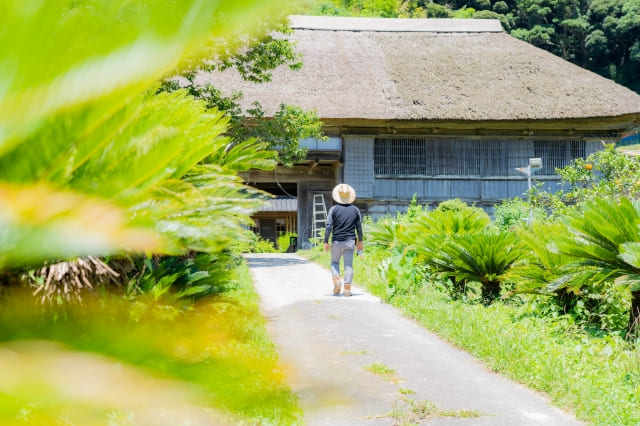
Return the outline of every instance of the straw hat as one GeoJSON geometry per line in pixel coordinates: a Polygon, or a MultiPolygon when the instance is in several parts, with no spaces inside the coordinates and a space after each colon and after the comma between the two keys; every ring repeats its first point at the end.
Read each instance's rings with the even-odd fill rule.
{"type": "Polygon", "coordinates": [[[344,204],[350,204],[354,202],[356,197],[356,193],[354,189],[350,185],[346,184],[340,184],[335,186],[332,192],[332,197],[337,203],[344,204]]]}

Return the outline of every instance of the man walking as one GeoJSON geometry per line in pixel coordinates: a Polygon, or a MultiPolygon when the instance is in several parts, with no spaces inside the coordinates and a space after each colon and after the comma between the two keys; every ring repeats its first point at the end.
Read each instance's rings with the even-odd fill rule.
{"type": "Polygon", "coordinates": [[[339,184],[332,190],[332,197],[337,204],[329,209],[325,231],[324,244],[325,251],[329,251],[329,238],[333,233],[331,248],[331,269],[334,286],[333,292],[335,296],[340,294],[343,282],[340,276],[340,259],[343,258],[344,266],[344,287],[343,296],[352,296],[351,287],[353,279],[353,259],[356,246],[359,252],[363,249],[363,237],[360,210],[352,204],[355,200],[356,196],[355,190],[349,184],[339,184]]]}

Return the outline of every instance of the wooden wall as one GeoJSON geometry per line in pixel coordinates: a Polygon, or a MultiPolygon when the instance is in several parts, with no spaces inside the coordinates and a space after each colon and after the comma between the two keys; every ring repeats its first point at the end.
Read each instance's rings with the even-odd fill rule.
{"type": "MultiPolygon", "coordinates": [[[[419,203],[434,205],[445,200],[459,198],[469,203],[475,203],[491,212],[493,205],[507,198],[522,196],[528,188],[526,175],[515,172],[510,176],[503,176],[488,172],[483,176],[392,176],[376,174],[374,167],[374,136],[346,136],[344,144],[344,181],[352,185],[358,194],[358,199],[364,214],[377,217],[405,210],[408,203],[415,195],[419,203]]],[[[523,139],[515,143],[502,143],[502,153],[505,157],[506,167],[510,170],[518,166],[525,166],[522,159],[534,156],[533,139],[523,139]]],[[[559,176],[537,176],[533,173],[533,182],[542,182],[545,189],[552,191],[559,189],[559,176]]],[[[602,147],[600,139],[585,140],[585,156],[602,147]]],[[[464,149],[459,154],[464,157],[464,149]]]]}
{"type": "MultiPolygon", "coordinates": [[[[278,167],[277,172],[252,170],[241,175],[248,184],[275,182],[296,184],[298,203],[297,222],[298,248],[309,248],[313,216],[313,193],[320,193],[324,195],[327,210],[332,206],[331,191],[336,184],[344,182],[353,186],[357,193],[357,204],[363,213],[375,217],[406,211],[407,206],[415,193],[419,203],[433,205],[447,199],[458,198],[481,206],[491,213],[494,205],[504,199],[523,195],[527,188],[527,176],[516,173],[508,176],[493,175],[486,172],[484,176],[442,176],[392,176],[375,173],[374,135],[344,135],[343,140],[343,164],[336,159],[315,161],[290,168],[278,167]]],[[[503,142],[500,155],[505,155],[502,170],[510,170],[514,167],[523,166],[522,159],[535,155],[533,147],[534,138],[524,138],[503,142]]],[[[551,191],[559,188],[557,176],[543,176],[534,178],[551,191]]],[[[585,156],[601,148],[601,138],[581,138],[586,141],[585,156]]],[[[465,157],[474,157],[474,153],[463,150],[449,157],[462,162],[465,157]]],[[[454,138],[459,142],[464,136],[446,135],[448,139],[454,138]]]]}

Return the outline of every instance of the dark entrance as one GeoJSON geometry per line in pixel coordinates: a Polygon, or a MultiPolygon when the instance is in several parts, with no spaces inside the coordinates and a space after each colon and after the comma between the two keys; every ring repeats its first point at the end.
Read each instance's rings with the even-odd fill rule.
{"type": "Polygon", "coordinates": [[[271,241],[275,244],[277,235],[276,234],[276,219],[271,219],[262,218],[260,221],[260,238],[271,241]]]}

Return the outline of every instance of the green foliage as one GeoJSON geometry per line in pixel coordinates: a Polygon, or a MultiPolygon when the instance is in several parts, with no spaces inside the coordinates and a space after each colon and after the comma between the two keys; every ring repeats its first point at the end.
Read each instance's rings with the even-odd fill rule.
{"type": "MultiPolygon", "coordinates": [[[[640,242],[640,206],[623,197],[620,201],[609,199],[597,199],[586,202],[580,210],[571,212],[567,215],[565,232],[556,234],[553,239],[554,249],[560,253],[572,257],[573,261],[564,266],[564,274],[549,285],[550,290],[565,288],[575,292],[586,286],[611,285],[613,281],[617,284],[628,288],[632,295],[639,290],[640,271],[634,258],[635,245],[640,242]]],[[[637,326],[640,313],[632,307],[628,323],[628,332],[632,333],[637,326]]]]}
{"type": "Polygon", "coordinates": [[[426,17],[431,18],[449,18],[451,15],[451,11],[446,7],[442,5],[432,2],[428,2],[426,6],[426,17]]]}
{"type": "Polygon", "coordinates": [[[314,111],[305,111],[298,107],[281,104],[271,119],[265,119],[263,109],[258,105],[249,111],[250,117],[257,119],[259,123],[253,127],[243,129],[246,134],[234,135],[237,139],[248,136],[266,142],[271,149],[277,150],[280,162],[286,166],[292,166],[295,162],[303,160],[307,154],[307,149],[298,145],[299,140],[307,138],[316,138],[323,139],[322,124],[314,111]]]}
{"type": "MultiPolygon", "coordinates": [[[[274,345],[269,339],[247,266],[243,263],[233,266],[233,285],[225,285],[215,298],[201,298],[196,303],[183,299],[173,304],[164,296],[154,303],[148,294],[134,297],[104,297],[95,300],[89,299],[76,309],[35,309],[30,298],[23,300],[17,296],[2,300],[0,312],[0,349],[13,356],[0,358],[4,389],[0,396],[0,424],[113,424],[117,419],[125,424],[149,420],[153,424],[179,424],[186,422],[214,424],[300,424],[301,413],[296,397],[287,386],[274,345]],[[90,375],[91,392],[84,392],[90,375]]],[[[201,272],[207,270],[206,255],[198,267],[201,272]]],[[[188,278],[193,281],[198,273],[193,269],[188,278]]]]}
{"type": "Polygon", "coordinates": [[[444,299],[426,286],[422,294],[397,298],[391,301],[416,321],[487,363],[489,367],[533,388],[548,394],[558,407],[571,407],[579,419],[595,424],[610,424],[613,418],[617,424],[634,424],[640,421],[640,413],[637,408],[640,401],[635,390],[639,384],[637,349],[627,344],[618,335],[593,336],[579,330],[569,322],[532,316],[527,313],[524,306],[512,306],[500,303],[485,307],[444,299]]]}
{"type": "Polygon", "coordinates": [[[491,222],[489,216],[481,209],[467,206],[464,202],[454,200],[441,203],[434,211],[425,211],[416,216],[399,235],[400,240],[407,245],[414,247],[416,251],[428,260],[439,248],[440,244],[453,234],[485,229],[491,222]]]}
{"type": "Polygon", "coordinates": [[[397,247],[402,250],[406,243],[400,240],[399,235],[404,232],[405,227],[410,224],[425,211],[421,205],[417,204],[417,198],[414,194],[414,196],[409,204],[405,214],[398,213],[395,218],[387,217],[379,219],[374,222],[368,222],[366,217],[363,224],[365,232],[368,237],[368,244],[385,248],[390,249],[397,247]]]}
{"type": "Polygon", "coordinates": [[[561,178],[561,182],[565,189],[552,193],[534,187],[530,193],[531,202],[535,208],[542,208],[548,211],[552,216],[561,216],[574,206],[586,201],[601,198],[610,198],[617,199],[623,197],[634,199],[640,198],[640,184],[638,178],[640,171],[640,158],[626,154],[616,149],[613,144],[606,144],[604,149],[591,154],[585,159],[576,159],[563,169],[558,169],[557,172],[561,178]]]}
{"type": "Polygon", "coordinates": [[[14,214],[2,218],[2,228],[9,236],[0,243],[0,267],[19,266],[49,259],[67,258],[85,254],[103,255],[123,251],[179,253],[188,249],[219,251],[244,232],[240,226],[248,221],[247,214],[261,203],[235,176],[235,170],[249,168],[254,163],[263,167],[274,158],[259,154],[238,156],[239,151],[229,152],[227,140],[218,137],[227,124],[219,112],[210,110],[183,91],[156,94],[156,81],[177,66],[184,57],[199,58],[207,40],[244,27],[234,17],[242,17],[243,24],[251,25],[253,13],[266,10],[266,5],[256,1],[205,3],[185,1],[178,7],[170,1],[135,6],[127,1],[92,0],[81,4],[55,0],[44,3],[17,2],[0,6],[9,26],[1,35],[7,65],[0,70],[4,84],[0,142],[0,200],[4,211],[11,206],[14,214]],[[234,155],[233,162],[242,160],[245,164],[195,166],[212,153],[218,159],[234,155]],[[20,257],[29,242],[40,244],[47,241],[37,256],[20,257]],[[51,213],[35,214],[42,206],[38,193],[54,204],[47,206],[51,213]],[[65,46],[65,54],[52,56],[53,46],[65,46]],[[35,61],[36,56],[47,63],[46,71],[35,61]],[[76,244],[70,246],[62,240],[64,235],[76,244]],[[113,231],[106,237],[101,227],[113,231]],[[214,224],[210,219],[212,215],[218,216],[214,224]],[[66,204],[73,200],[75,209],[66,204]],[[7,186],[6,181],[20,186],[7,186]],[[217,19],[223,13],[225,21],[217,19]]]}
{"type": "MultiPolygon", "coordinates": [[[[150,225],[165,243],[155,249],[159,251],[178,253],[186,249],[219,251],[245,231],[239,226],[248,222],[247,214],[259,205],[260,200],[252,197],[256,192],[245,189],[235,172],[253,166],[274,166],[273,155],[265,155],[262,144],[248,142],[228,151],[228,140],[217,137],[224,128],[225,122],[219,113],[208,113],[202,104],[181,91],[172,93],[144,93],[104,122],[95,123],[79,116],[53,123],[43,134],[37,134],[0,159],[3,179],[23,184],[45,180],[59,188],[67,188],[96,197],[107,197],[129,210],[129,215],[138,222],[150,225]],[[66,136],[87,133],[85,137],[72,144],[66,136]],[[218,164],[196,165],[205,158],[215,160],[218,164]],[[210,220],[212,215],[218,215],[215,222],[210,220]]],[[[94,220],[100,219],[94,210],[94,220]]]]}
{"type": "Polygon", "coordinates": [[[545,212],[540,208],[533,208],[528,202],[516,197],[517,198],[507,199],[495,206],[494,217],[494,225],[502,230],[508,230],[528,222],[531,215],[536,220],[544,220],[546,216],[545,212]]]}
{"type": "Polygon", "coordinates": [[[466,288],[468,283],[480,283],[483,302],[488,304],[499,298],[504,274],[523,254],[517,235],[506,231],[481,231],[475,232],[454,234],[440,246],[438,251],[432,255],[430,260],[431,268],[435,273],[451,279],[457,288],[466,288]]]}
{"type": "Polygon", "coordinates": [[[578,259],[587,267],[595,267],[601,269],[602,279],[611,276],[617,276],[626,273],[636,273],[633,266],[624,261],[620,256],[620,248],[621,244],[633,242],[640,242],[640,231],[638,224],[640,217],[640,206],[634,204],[624,197],[621,201],[601,199],[597,199],[587,202],[581,210],[569,213],[566,220],[567,232],[557,234],[554,243],[558,252],[578,259]]]}
{"type": "MultiPolygon", "coordinates": [[[[544,317],[529,304],[515,304],[495,303],[488,307],[451,300],[432,286],[424,285],[415,292],[396,295],[388,300],[391,304],[428,329],[437,333],[448,341],[470,352],[492,368],[549,395],[558,407],[571,407],[578,419],[595,424],[610,424],[613,418],[618,424],[637,424],[640,420],[640,396],[636,391],[640,383],[638,350],[614,333],[604,334],[591,334],[575,326],[569,317],[544,317]]],[[[385,299],[387,288],[383,277],[376,274],[380,259],[389,256],[385,248],[372,248],[364,259],[354,264],[356,281],[380,298],[385,299]],[[358,277],[367,277],[359,282],[358,277]]],[[[329,267],[330,260],[326,254],[316,250],[298,252],[304,256],[329,267]]]]}
{"type": "Polygon", "coordinates": [[[0,70],[0,78],[4,83],[0,114],[3,132],[0,136],[0,156],[31,134],[50,124],[49,119],[58,113],[91,105],[101,112],[93,118],[105,117],[127,104],[130,99],[177,66],[185,53],[198,51],[207,37],[212,35],[223,36],[228,29],[242,27],[251,28],[253,13],[265,8],[259,2],[248,0],[243,1],[201,2],[187,0],[177,5],[173,2],[164,0],[147,4],[140,4],[119,0],[93,0],[82,3],[54,0],[43,3],[19,2],[3,2],[0,11],[4,19],[5,26],[0,38],[5,60],[4,65],[0,70]],[[65,55],[59,54],[58,46],[65,46],[65,55]],[[243,16],[242,24],[231,17],[243,16]],[[228,17],[224,22],[215,18],[221,15],[228,17]]]}
{"type": "Polygon", "coordinates": [[[385,259],[379,263],[378,270],[380,274],[385,280],[387,287],[387,297],[391,298],[399,294],[405,294],[412,293],[423,284],[425,274],[424,265],[418,263],[418,257],[415,251],[410,249],[403,250],[399,247],[395,247],[391,249],[391,254],[385,259]]]}
{"type": "Polygon", "coordinates": [[[536,221],[529,227],[518,227],[517,233],[530,252],[522,261],[515,264],[507,274],[507,280],[516,283],[515,293],[533,295],[528,300],[531,306],[542,316],[556,317],[567,314],[575,323],[585,327],[596,327],[597,329],[613,331],[623,329],[625,325],[625,314],[628,310],[627,296],[619,287],[597,282],[587,283],[579,288],[560,288],[553,291],[548,290],[549,285],[566,274],[568,266],[575,258],[555,251],[554,240],[567,231],[562,223],[544,223],[536,221]]]}
{"type": "MultiPolygon", "coordinates": [[[[261,319],[255,303],[247,310],[246,300],[220,297],[220,305],[192,305],[194,299],[228,290],[237,283],[229,268],[233,265],[225,251],[231,243],[246,238],[249,214],[261,204],[260,193],[244,186],[236,173],[240,170],[275,167],[276,155],[264,152],[268,144],[254,140],[232,144],[222,135],[229,119],[183,90],[159,91],[157,82],[178,70],[193,69],[193,63],[230,44],[243,31],[260,27],[283,2],[237,1],[176,1],[133,2],[122,0],[3,2],[0,11],[6,23],[0,36],[4,50],[0,76],[3,85],[0,108],[0,270],[89,254],[104,255],[121,252],[176,254],[208,252],[180,257],[141,257],[129,280],[128,299],[112,298],[106,293],[75,310],[19,304],[20,298],[2,298],[2,341],[33,339],[63,342],[71,348],[62,350],[62,360],[81,368],[88,351],[110,356],[96,376],[111,376],[114,364],[129,371],[130,364],[141,383],[150,383],[151,375],[182,381],[185,389],[202,389],[192,407],[226,411],[212,422],[227,422],[227,409],[251,423],[295,423],[295,399],[278,376],[274,350],[259,327],[261,319]]],[[[69,374],[62,383],[48,383],[45,378],[17,374],[16,388],[4,388],[0,400],[0,423],[10,423],[17,418],[12,409],[37,424],[90,423],[125,420],[135,417],[124,400],[147,394],[155,386],[119,390],[105,387],[104,394],[118,394],[118,401],[67,401],[69,374]],[[84,409],[91,417],[71,418],[84,409]]],[[[276,42],[263,50],[249,51],[242,59],[247,74],[255,75],[261,56],[275,54],[282,46],[276,42]]],[[[17,358],[29,372],[29,354],[17,358]]],[[[82,386],[87,377],[79,372],[76,387],[82,386]]]]}
{"type": "MultiPolygon", "coordinates": [[[[249,37],[245,36],[234,41],[240,44],[231,44],[223,54],[217,56],[218,61],[198,62],[196,68],[201,70],[210,71],[218,70],[223,71],[230,68],[235,68],[244,80],[260,83],[271,81],[271,71],[279,66],[286,65],[293,70],[301,69],[302,64],[300,55],[294,51],[294,45],[288,40],[287,35],[291,34],[292,30],[286,23],[282,23],[273,28],[269,21],[262,23],[266,27],[255,37],[249,37]]],[[[193,83],[192,72],[183,73],[193,83]]]]}
{"type": "Polygon", "coordinates": [[[292,236],[293,237],[297,237],[297,233],[292,233],[288,232],[290,233],[281,233],[281,234],[277,239],[277,246],[279,251],[284,253],[285,251],[286,253],[289,248],[290,244],[292,236]]]}
{"type": "Polygon", "coordinates": [[[238,259],[233,257],[230,253],[211,254],[203,253],[191,253],[184,256],[171,256],[134,259],[135,273],[129,281],[126,289],[129,296],[146,295],[150,296],[151,300],[157,302],[169,303],[182,298],[196,299],[211,295],[225,292],[234,281],[233,266],[239,263],[238,259]]]}
{"type": "MultiPolygon", "coordinates": [[[[251,107],[244,112],[239,105],[243,95],[238,91],[226,97],[211,84],[198,85],[191,81],[185,88],[192,96],[205,102],[208,108],[224,112],[225,116],[229,121],[228,129],[226,133],[232,140],[231,148],[250,139],[260,142],[286,166],[290,166],[294,163],[305,158],[307,150],[299,146],[299,140],[306,138],[316,138],[323,139],[322,124],[314,111],[305,111],[298,107],[281,104],[272,117],[266,118],[264,109],[258,102],[254,102],[251,107]]],[[[173,91],[180,90],[180,85],[174,80],[166,80],[161,87],[161,91],[173,91]]],[[[195,80],[195,74],[189,77],[195,80]]]]}
{"type": "Polygon", "coordinates": [[[225,43],[226,48],[223,53],[215,56],[216,60],[194,62],[190,67],[181,70],[182,82],[175,79],[165,80],[161,86],[160,91],[174,91],[184,87],[192,96],[205,102],[208,108],[222,111],[229,120],[229,126],[226,133],[232,140],[232,146],[248,139],[255,139],[266,144],[269,149],[278,153],[279,159],[286,167],[304,159],[307,151],[299,146],[299,140],[306,138],[323,138],[322,124],[314,111],[305,111],[295,106],[281,104],[271,117],[265,117],[265,111],[258,102],[253,102],[251,107],[243,111],[240,105],[243,96],[241,92],[234,92],[226,96],[211,83],[201,84],[195,82],[198,72],[223,71],[230,68],[235,69],[244,80],[262,84],[271,80],[271,71],[277,67],[286,65],[293,70],[301,69],[300,55],[295,53],[293,44],[286,37],[293,31],[285,24],[281,24],[273,30],[268,26],[257,36],[252,37],[240,36],[231,44],[225,43]]]}
{"type": "Polygon", "coordinates": [[[367,244],[370,245],[384,247],[391,249],[399,245],[403,245],[398,239],[398,233],[402,231],[402,226],[399,221],[392,218],[382,218],[371,224],[366,230],[367,240],[367,244]]]}
{"type": "Polygon", "coordinates": [[[444,212],[451,211],[456,212],[469,211],[470,207],[463,201],[459,199],[453,199],[440,202],[436,208],[436,211],[440,211],[444,212]]]}
{"type": "Polygon", "coordinates": [[[234,252],[245,253],[276,253],[277,251],[272,241],[262,239],[258,235],[252,234],[252,236],[245,241],[239,242],[233,246],[234,252]]]}
{"type": "Polygon", "coordinates": [[[389,256],[379,264],[379,271],[387,282],[387,297],[414,292],[423,284],[426,275],[437,271],[434,266],[433,259],[440,251],[442,246],[456,234],[484,228],[490,224],[490,220],[486,213],[480,209],[468,206],[460,200],[443,201],[434,211],[423,210],[422,206],[417,205],[415,196],[406,214],[398,216],[394,219],[388,218],[380,219],[367,230],[369,245],[386,249],[389,256]]]}
{"type": "Polygon", "coordinates": [[[453,12],[452,17],[458,19],[469,19],[473,17],[476,11],[474,8],[470,7],[463,6],[462,8],[457,10],[453,12]]]}
{"type": "Polygon", "coordinates": [[[562,274],[563,268],[572,258],[564,254],[558,253],[550,249],[553,239],[565,231],[565,227],[558,223],[544,223],[537,221],[528,226],[516,228],[518,235],[529,251],[525,261],[514,267],[510,273],[510,278],[520,280],[516,290],[523,292],[530,292],[544,294],[549,283],[553,281],[562,274]]]}

